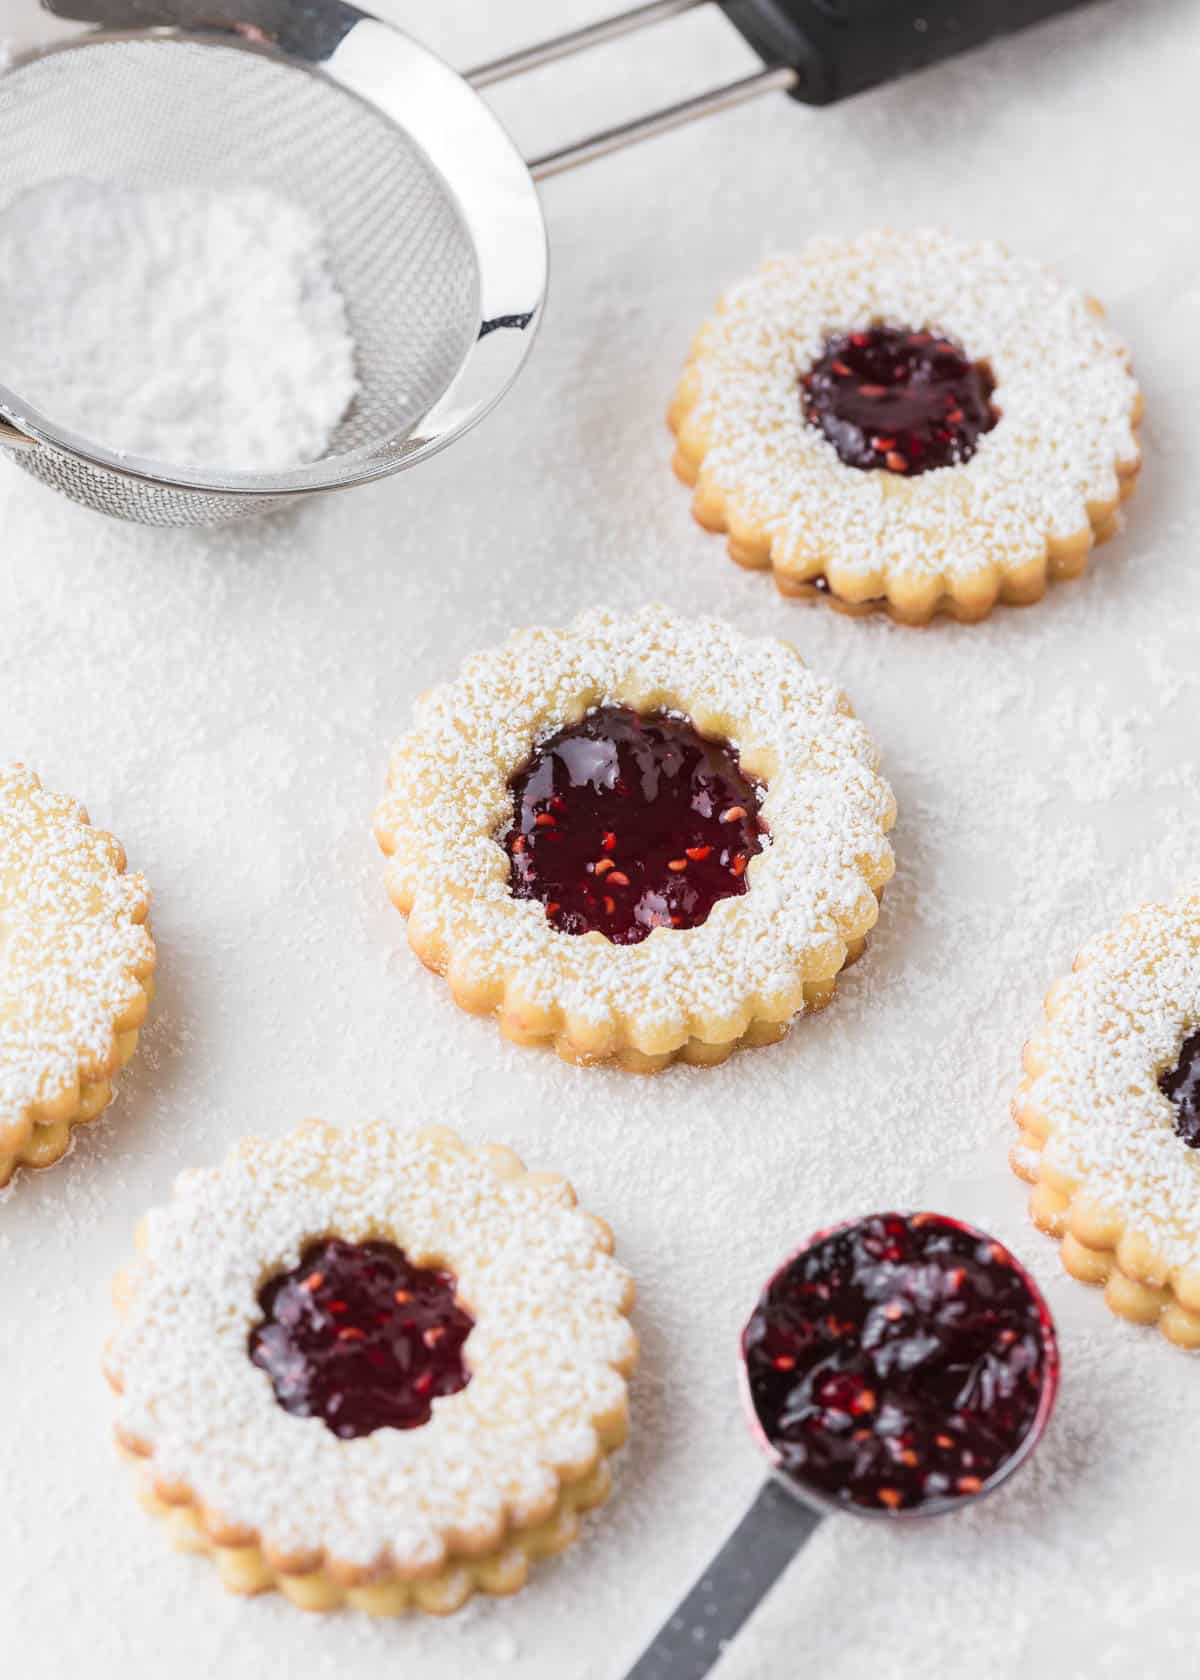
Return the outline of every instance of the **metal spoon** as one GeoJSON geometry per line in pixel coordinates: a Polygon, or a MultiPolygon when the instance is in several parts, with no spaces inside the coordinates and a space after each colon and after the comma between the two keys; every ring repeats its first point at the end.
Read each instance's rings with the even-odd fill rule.
{"type": "MultiPolygon", "coordinates": [[[[911,1521],[960,1509],[996,1489],[1026,1461],[1042,1437],[1056,1399],[1059,1369],[1056,1334],[1050,1312],[1034,1281],[1003,1246],[976,1228],[936,1214],[879,1214],[820,1232],[787,1259],[771,1277],[741,1337],[740,1384],[752,1435],[772,1469],[743,1518],[627,1675],[627,1680],[703,1680],[770,1588],[828,1515],[843,1512],[889,1522],[911,1521]],[[803,1261],[836,1240],[860,1238],[879,1222],[902,1220],[906,1228],[982,1245],[993,1264],[1010,1268],[1027,1302],[1040,1346],[1036,1408],[1012,1450],[983,1477],[959,1477],[959,1481],[975,1484],[968,1492],[935,1492],[915,1503],[860,1503],[848,1486],[833,1491],[803,1480],[785,1464],[790,1446],[772,1440],[759,1412],[750,1368],[751,1342],[764,1305],[786,1292],[803,1261]]],[[[886,1258],[874,1283],[882,1292],[888,1283],[886,1258]]],[[[890,1318],[891,1302],[881,1308],[890,1318]]]]}

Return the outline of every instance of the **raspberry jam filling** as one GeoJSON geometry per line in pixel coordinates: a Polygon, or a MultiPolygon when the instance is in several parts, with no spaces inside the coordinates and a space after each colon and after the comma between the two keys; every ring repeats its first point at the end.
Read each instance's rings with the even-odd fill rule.
{"type": "Polygon", "coordinates": [[[455,1298],[455,1279],[447,1272],[417,1267],[391,1242],[352,1243],[332,1238],[307,1247],[296,1269],[272,1278],[258,1293],[264,1319],[250,1334],[249,1358],[269,1375],[279,1406],[296,1416],[319,1417],[333,1434],[346,1439],[367,1435],[380,1428],[412,1429],[430,1421],[433,1400],[462,1390],[471,1379],[461,1352],[475,1322],[455,1298]]]}
{"type": "Polygon", "coordinates": [[[542,742],[511,784],[515,818],[503,841],[511,861],[510,889],[514,897],[540,899],[554,929],[580,935],[596,929],[616,944],[637,944],[659,926],[689,928],[703,923],[718,900],[747,891],[746,864],[761,850],[760,787],[743,773],[731,745],[702,737],[688,720],[665,712],[644,716],[619,705],[602,706],[542,742]]]}
{"type": "Polygon", "coordinates": [[[1052,1404],[1057,1377],[1057,1350],[1049,1313],[1027,1277],[1004,1248],[980,1232],[936,1214],[877,1215],[821,1235],[772,1278],[744,1331],[743,1346],[752,1405],[782,1470],[800,1486],[844,1505],[886,1511],[941,1507],[982,1493],[1014,1465],[1052,1404]]]}
{"type": "Polygon", "coordinates": [[[828,338],[820,358],[801,381],[806,417],[823,432],[844,464],[865,470],[881,469],[910,477],[935,468],[963,464],[974,454],[978,437],[993,428],[1000,417],[989,401],[995,384],[985,364],[970,362],[959,345],[934,331],[877,326],[828,338]]]}
{"type": "Polygon", "coordinates": [[[1159,1079],[1159,1088],[1172,1103],[1176,1112],[1175,1131],[1189,1148],[1200,1148],[1200,1030],[1184,1040],[1176,1067],[1159,1079]]]}

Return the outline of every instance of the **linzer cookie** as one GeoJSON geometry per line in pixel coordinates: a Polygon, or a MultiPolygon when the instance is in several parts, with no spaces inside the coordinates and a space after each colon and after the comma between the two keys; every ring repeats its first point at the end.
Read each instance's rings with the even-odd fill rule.
{"type": "Polygon", "coordinates": [[[1049,580],[1082,574],[1092,546],[1117,530],[1119,504],[1132,490],[1141,460],[1136,432],[1143,405],[1127,351],[1105,323],[1100,304],[994,242],[964,242],[930,230],[910,235],[886,230],[848,241],[815,238],[798,255],[772,260],[729,292],[697,338],[668,417],[677,435],[676,471],[694,489],[694,515],[705,528],[727,533],[730,555],[745,567],[770,569],[786,595],[821,596],[852,614],[880,608],[906,623],[924,623],[941,610],[965,621],[983,618],[998,600],[1022,605],[1040,599],[1049,580]]]}
{"type": "Polygon", "coordinates": [[[0,1188],[7,1184],[20,1166],[47,1167],[67,1152],[72,1128],[97,1117],[112,1099],[114,1076],[133,1054],[151,991],[156,949],[145,925],[150,895],[142,876],[126,874],[124,850],[112,836],[92,828],[81,805],[43,789],[37,777],[20,765],[0,766],[0,1188]]]}
{"type": "Polygon", "coordinates": [[[1022,1138],[1012,1155],[1013,1170],[1033,1184],[1031,1215],[1041,1228],[1059,1238],[1065,1269],[1084,1282],[1103,1285],[1109,1308],[1130,1321],[1157,1325],[1170,1340],[1186,1348],[1200,1348],[1200,893],[1194,890],[1172,903],[1143,905],[1081,950],[1071,974],[1051,988],[1045,1002],[1045,1022],[1024,1049],[1025,1076],[1013,1105],[1022,1138]]]}
{"type": "Polygon", "coordinates": [[[409,943],[469,1011],[496,1015],[504,1034],[518,1043],[549,1044],[575,1063],[615,1060],[632,1071],[654,1072],[676,1059],[710,1065],[738,1047],[777,1041],[797,1015],[829,1002],[840,970],[860,953],[894,865],[886,835],[896,811],[872,742],[839,691],[810,674],[793,648],[779,641],[748,638],[716,620],[683,621],[653,606],[627,618],[595,610],[565,629],[521,631],[499,649],[470,658],[455,681],[426,694],[391,759],[390,790],[375,819],[392,899],[408,919],[409,943]]]}
{"type": "Polygon", "coordinates": [[[577,1208],[570,1186],[498,1147],[470,1148],[444,1126],[408,1134],[380,1123],[344,1132],[312,1121],[280,1140],[244,1140],[219,1169],[182,1174],[173,1201],[142,1222],[139,1257],[115,1288],[121,1320],[108,1352],[107,1373],[118,1396],[117,1435],[145,1503],[178,1547],[211,1555],[224,1585],[237,1594],[277,1589],[303,1609],[322,1611],[346,1605],[380,1616],[415,1608],[441,1615],[459,1608],[475,1590],[507,1595],[524,1586],[532,1560],[561,1551],[576,1538],[581,1514],[603,1502],[610,1489],[609,1456],[627,1436],[627,1375],[636,1361],[631,1278],[614,1260],[608,1226],[577,1208]]]}

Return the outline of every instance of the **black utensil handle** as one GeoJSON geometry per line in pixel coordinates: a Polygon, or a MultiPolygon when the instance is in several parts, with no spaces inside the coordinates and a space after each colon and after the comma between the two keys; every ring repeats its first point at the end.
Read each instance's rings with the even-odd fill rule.
{"type": "Polygon", "coordinates": [[[750,1508],[705,1571],[627,1675],[626,1680],[703,1680],[774,1582],[823,1520],[823,1513],[803,1504],[774,1479],[765,1481],[750,1508]]]}
{"type": "Polygon", "coordinates": [[[814,105],[831,103],[1083,4],[1089,0],[719,0],[723,10],[767,63],[793,66],[801,77],[791,96],[814,105]]]}

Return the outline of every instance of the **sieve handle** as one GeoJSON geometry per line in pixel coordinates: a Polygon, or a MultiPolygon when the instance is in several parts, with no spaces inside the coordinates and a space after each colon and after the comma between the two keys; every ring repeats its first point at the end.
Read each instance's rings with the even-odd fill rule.
{"type": "Polygon", "coordinates": [[[784,91],[807,104],[829,104],[1093,0],[648,0],[625,11],[473,68],[465,79],[481,89],[715,3],[765,61],[760,71],[528,161],[533,178],[538,181],[773,91],[784,91]]]}
{"type": "Polygon", "coordinates": [[[720,0],[721,8],[768,65],[788,65],[799,74],[791,96],[806,103],[821,105],[840,100],[1075,8],[1090,0],[720,0]]]}
{"type": "Polygon", "coordinates": [[[715,1557],[628,1673],[625,1680],[704,1680],[755,1608],[822,1522],[825,1513],[806,1505],[772,1476],[763,1483],[751,1506],[715,1557]]]}

